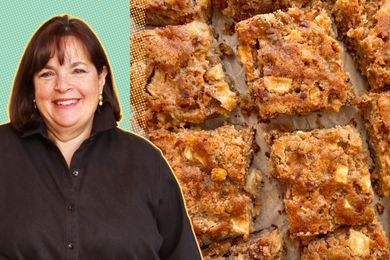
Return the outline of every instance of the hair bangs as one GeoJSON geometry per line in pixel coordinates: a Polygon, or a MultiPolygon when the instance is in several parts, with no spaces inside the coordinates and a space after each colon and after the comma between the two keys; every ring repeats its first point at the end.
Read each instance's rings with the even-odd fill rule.
{"type": "Polygon", "coordinates": [[[87,55],[89,59],[91,59],[91,55],[88,49],[80,38],[76,35],[67,33],[68,34],[51,36],[50,38],[41,40],[43,41],[37,44],[43,47],[37,48],[33,56],[32,60],[32,64],[33,74],[35,74],[44,68],[48,61],[55,56],[57,59],[60,65],[64,64],[66,56],[66,50],[69,45],[69,41],[74,40],[79,42],[87,55]]]}

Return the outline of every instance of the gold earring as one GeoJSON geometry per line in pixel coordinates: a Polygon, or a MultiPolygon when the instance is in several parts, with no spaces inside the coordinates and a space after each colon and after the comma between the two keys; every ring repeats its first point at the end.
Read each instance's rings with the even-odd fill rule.
{"type": "Polygon", "coordinates": [[[34,109],[38,108],[36,106],[36,101],[37,100],[33,99],[33,100],[34,109]]]}
{"type": "Polygon", "coordinates": [[[98,102],[99,106],[101,106],[103,105],[103,95],[101,94],[99,94],[99,104],[98,102]]]}

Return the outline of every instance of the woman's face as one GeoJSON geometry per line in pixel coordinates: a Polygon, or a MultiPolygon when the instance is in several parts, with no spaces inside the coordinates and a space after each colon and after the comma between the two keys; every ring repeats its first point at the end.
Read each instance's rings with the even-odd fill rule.
{"type": "Polygon", "coordinates": [[[79,130],[87,127],[92,126],[93,118],[95,112],[98,104],[99,94],[102,93],[107,73],[107,69],[105,66],[99,76],[94,65],[90,60],[88,54],[79,40],[74,37],[68,37],[64,39],[65,41],[65,50],[64,61],[62,65],[59,62],[56,54],[50,59],[43,69],[35,74],[33,79],[35,91],[35,100],[37,108],[49,130],[55,131],[60,133],[66,129],[79,130]]]}

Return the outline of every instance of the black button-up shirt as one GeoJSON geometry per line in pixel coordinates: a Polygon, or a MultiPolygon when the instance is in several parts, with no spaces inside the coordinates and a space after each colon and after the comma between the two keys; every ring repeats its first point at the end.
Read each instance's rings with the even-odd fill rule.
{"type": "Polygon", "coordinates": [[[160,151],[145,139],[117,128],[111,107],[105,106],[100,112],[96,112],[91,137],[85,141],[74,154],[69,168],[61,153],[52,141],[48,139],[46,129],[43,123],[39,127],[22,133],[15,131],[10,124],[0,125],[0,259],[44,259],[81,259],[95,260],[102,259],[146,259],[202,259],[185,210],[181,193],[178,184],[160,151]]]}

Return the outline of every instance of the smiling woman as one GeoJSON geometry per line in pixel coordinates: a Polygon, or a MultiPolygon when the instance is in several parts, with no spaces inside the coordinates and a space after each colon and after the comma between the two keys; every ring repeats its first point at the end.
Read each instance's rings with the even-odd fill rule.
{"type": "Polygon", "coordinates": [[[72,155],[77,148],[78,144],[77,140],[85,140],[91,133],[94,114],[99,102],[103,105],[102,98],[103,88],[107,74],[107,65],[103,66],[99,74],[94,65],[90,60],[88,52],[78,38],[71,36],[62,37],[60,44],[65,47],[61,47],[65,50],[61,61],[55,51],[43,69],[34,74],[33,80],[35,88],[35,97],[34,101],[47,127],[49,135],[60,149],[69,165],[71,160],[72,155]],[[65,142],[72,140],[74,145],[66,145],[65,142]]]}
{"type": "Polygon", "coordinates": [[[158,148],[142,137],[119,129],[117,123],[121,117],[119,104],[115,91],[109,62],[103,48],[95,34],[83,21],[65,15],[52,18],[44,23],[35,33],[28,44],[21,60],[14,82],[9,107],[10,123],[0,126],[0,254],[0,259],[194,259],[200,259],[200,253],[184,204],[181,191],[171,169],[158,148]]]}

